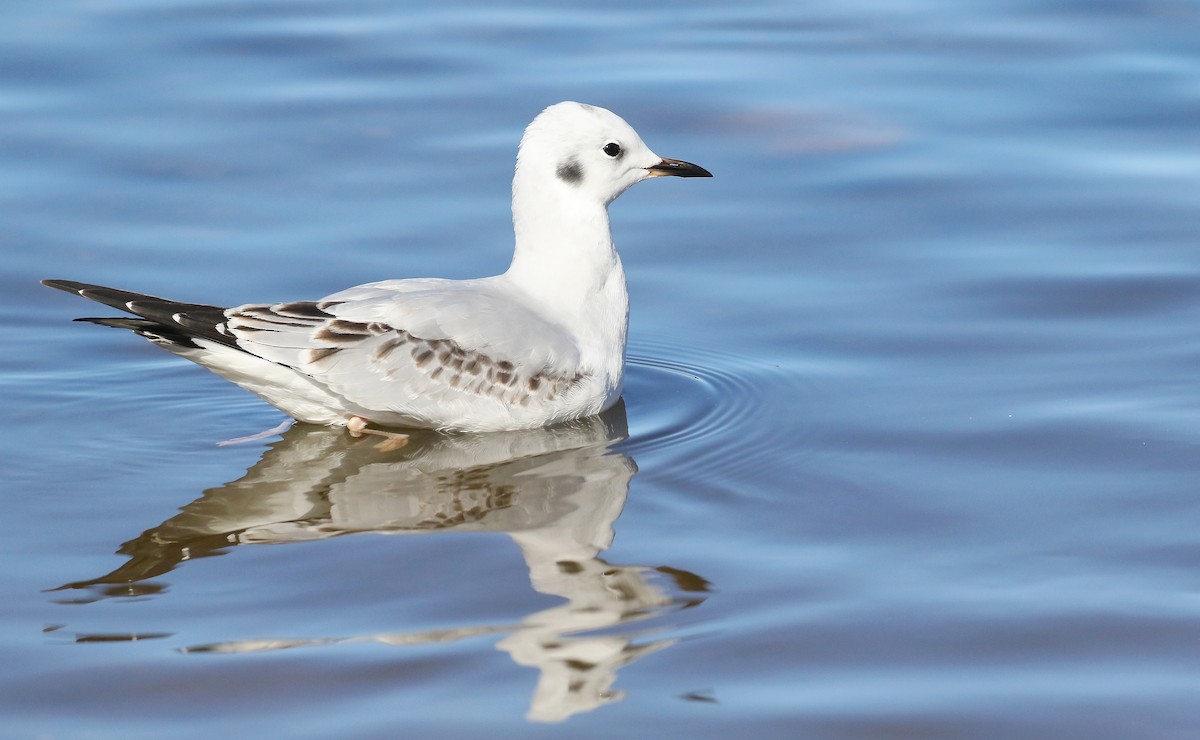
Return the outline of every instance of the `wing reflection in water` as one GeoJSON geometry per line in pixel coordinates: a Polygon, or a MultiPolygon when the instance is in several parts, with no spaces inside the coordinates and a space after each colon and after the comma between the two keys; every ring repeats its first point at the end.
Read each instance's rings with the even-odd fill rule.
{"type": "Polygon", "coordinates": [[[61,589],[86,589],[96,598],[137,595],[159,590],[149,579],[167,573],[186,560],[213,555],[240,544],[304,541],[360,532],[406,534],[445,531],[495,531],[508,533],[522,551],[534,590],[566,599],[565,604],[528,615],[517,625],[493,625],[445,630],[286,640],[252,639],[189,647],[184,652],[236,653],[365,641],[396,645],[429,644],[489,633],[505,633],[497,645],[521,665],[538,668],[540,674],[528,718],[537,721],[559,721],[623,697],[610,689],[619,668],[648,653],[671,645],[671,639],[634,644],[636,634],[619,626],[702,602],[708,583],[694,574],[667,567],[613,566],[597,556],[612,543],[614,522],[621,513],[636,466],[631,458],[611,448],[627,436],[624,408],[621,404],[603,416],[545,430],[479,435],[414,434],[404,449],[381,452],[372,439],[352,440],[342,432],[301,426],[290,429],[241,479],[207,491],[177,515],[123,545],[119,552],[130,557],[121,567],[100,578],[67,584],[61,589]]]}

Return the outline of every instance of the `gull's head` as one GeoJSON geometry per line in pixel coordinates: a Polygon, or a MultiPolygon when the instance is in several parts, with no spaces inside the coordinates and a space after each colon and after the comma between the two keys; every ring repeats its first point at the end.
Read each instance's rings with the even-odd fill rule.
{"type": "Polygon", "coordinates": [[[660,157],[647,147],[633,128],[617,115],[603,108],[574,102],[562,102],[546,108],[527,127],[521,141],[517,162],[517,178],[513,186],[555,188],[564,193],[608,204],[631,186],[645,179],[658,176],[712,177],[708,171],[694,164],[660,157]]]}

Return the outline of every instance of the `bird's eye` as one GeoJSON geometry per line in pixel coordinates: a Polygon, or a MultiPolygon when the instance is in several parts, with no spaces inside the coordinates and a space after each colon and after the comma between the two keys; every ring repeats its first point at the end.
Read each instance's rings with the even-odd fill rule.
{"type": "Polygon", "coordinates": [[[603,148],[604,153],[611,157],[618,157],[622,152],[620,145],[614,142],[611,142],[606,144],[603,148]]]}

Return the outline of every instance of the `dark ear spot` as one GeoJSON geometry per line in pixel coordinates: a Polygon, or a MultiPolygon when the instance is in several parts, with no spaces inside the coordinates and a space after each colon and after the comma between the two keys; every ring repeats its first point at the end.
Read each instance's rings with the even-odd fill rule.
{"type": "Polygon", "coordinates": [[[576,159],[572,158],[560,163],[556,171],[556,175],[566,183],[577,186],[583,181],[583,171],[581,165],[576,159]]]}

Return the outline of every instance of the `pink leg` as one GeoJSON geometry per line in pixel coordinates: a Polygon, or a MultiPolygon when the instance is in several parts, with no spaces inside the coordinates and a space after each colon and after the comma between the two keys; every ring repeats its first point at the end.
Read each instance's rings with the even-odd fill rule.
{"type": "Polygon", "coordinates": [[[403,448],[408,442],[409,436],[405,434],[367,428],[369,421],[359,416],[353,416],[348,419],[346,426],[350,435],[357,438],[365,434],[380,436],[386,439],[374,446],[382,451],[389,451],[403,448]]]}

